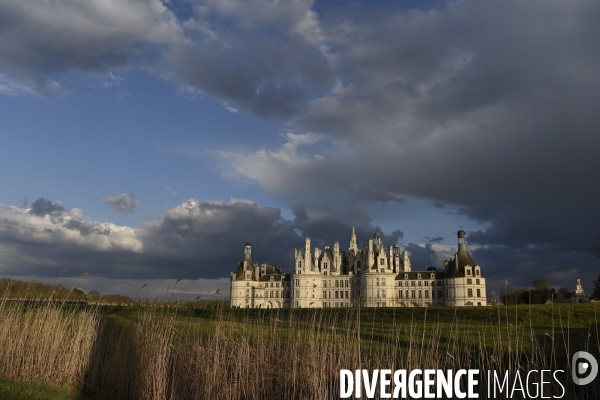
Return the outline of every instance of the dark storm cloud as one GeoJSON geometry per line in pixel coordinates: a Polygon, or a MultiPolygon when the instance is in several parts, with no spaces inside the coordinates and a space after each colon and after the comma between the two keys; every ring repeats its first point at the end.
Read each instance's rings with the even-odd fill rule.
{"type": "Polygon", "coordinates": [[[335,78],[325,40],[321,34],[318,15],[310,10],[313,1],[266,2],[260,0],[242,1],[201,1],[202,6],[195,7],[192,17],[183,24],[186,34],[193,39],[172,47],[165,54],[175,73],[174,79],[215,97],[231,101],[234,106],[262,117],[275,116],[291,117],[301,109],[312,96],[313,92],[326,90],[335,78]]]}
{"type": "Polygon", "coordinates": [[[179,40],[180,29],[174,17],[159,0],[149,0],[145,1],[125,0],[108,4],[102,0],[95,0],[83,2],[72,0],[55,0],[51,1],[31,0],[25,1],[7,0],[0,3],[0,71],[5,70],[12,80],[18,82],[23,91],[46,95],[51,93],[61,86],[59,79],[60,74],[74,70],[94,74],[109,74],[111,70],[129,67],[133,64],[144,65],[157,58],[156,45],[165,45],[179,40]]]}
{"type": "Polygon", "coordinates": [[[61,213],[65,211],[65,209],[60,201],[53,203],[51,200],[43,198],[39,198],[31,204],[30,213],[37,216],[43,216],[52,214],[57,213],[61,213]]]}
{"type": "MultiPolygon", "coordinates": [[[[347,247],[354,220],[360,246],[381,229],[371,224],[371,217],[359,208],[341,211],[309,203],[295,204],[293,210],[296,218],[292,221],[282,218],[279,208],[265,207],[248,200],[240,200],[204,202],[189,200],[176,207],[168,210],[161,219],[145,223],[135,230],[129,227],[86,220],[81,209],[64,210],[62,220],[37,216],[19,208],[0,205],[0,248],[4,257],[0,262],[0,270],[3,275],[27,275],[54,276],[65,267],[75,274],[87,272],[95,276],[117,279],[214,278],[229,276],[243,256],[244,242],[252,242],[252,257],[255,262],[279,265],[289,272],[293,264],[293,248],[303,248],[304,237],[297,232],[308,233],[313,240],[312,247],[332,246],[337,240],[344,251],[347,247]]],[[[403,236],[399,229],[389,234],[381,233],[384,245],[390,245],[403,236]]]]}
{"type": "Polygon", "coordinates": [[[135,195],[130,195],[126,193],[123,193],[117,196],[112,196],[108,195],[103,197],[102,200],[112,208],[118,211],[125,213],[133,213],[136,209],[139,204],[139,200],[137,199],[135,195]]]}
{"type": "MultiPolygon", "coordinates": [[[[600,186],[595,184],[600,166],[600,115],[597,111],[600,104],[600,57],[596,39],[600,34],[600,2],[529,1],[451,2],[435,10],[416,10],[391,13],[365,10],[354,15],[337,12],[321,17],[322,32],[337,53],[336,64],[347,81],[338,83],[327,96],[311,101],[293,121],[294,128],[319,135],[339,150],[330,154],[303,156],[302,152],[290,146],[231,159],[235,170],[259,182],[265,189],[290,199],[306,197],[328,200],[328,193],[347,193],[346,201],[362,200],[381,201],[380,192],[392,198],[424,198],[490,227],[469,236],[473,245],[505,245],[508,251],[529,245],[545,249],[548,259],[558,260],[557,269],[570,269],[564,254],[574,255],[579,271],[592,271],[598,264],[588,257],[600,231],[600,186]]],[[[520,272],[546,264],[542,262],[524,265],[520,272]]]]}
{"type": "Polygon", "coordinates": [[[75,0],[29,1],[6,0],[0,6],[0,93],[13,95],[22,92],[47,96],[67,93],[61,82],[61,74],[73,71],[112,77],[112,72],[138,67],[180,87],[180,93],[190,98],[207,94],[232,104],[226,106],[230,111],[238,108],[264,117],[273,115],[291,117],[313,97],[313,91],[325,91],[335,78],[330,62],[331,56],[320,30],[318,15],[310,10],[313,1],[274,2],[254,1],[195,1],[183,6],[190,11],[179,14],[180,20],[167,7],[179,10],[179,5],[157,0],[127,0],[107,3],[102,0],[80,2],[75,0]]]}
{"type": "Polygon", "coordinates": [[[382,238],[382,242],[386,245],[392,245],[403,238],[404,234],[401,230],[397,229],[388,234],[382,231],[380,227],[371,224],[372,218],[363,210],[357,207],[344,211],[335,210],[330,207],[307,202],[298,202],[291,207],[294,214],[294,226],[301,231],[304,236],[308,235],[311,239],[311,246],[316,247],[333,246],[333,242],[338,241],[342,250],[347,249],[352,229],[354,226],[359,246],[366,244],[367,240],[373,237],[374,233],[380,232],[382,238]]]}
{"type": "Polygon", "coordinates": [[[410,254],[410,260],[411,266],[413,270],[425,270],[431,266],[436,267],[439,271],[443,271],[443,265],[438,265],[436,261],[436,252],[432,249],[432,245],[430,244],[421,245],[413,243],[409,243],[405,248],[410,254]]]}

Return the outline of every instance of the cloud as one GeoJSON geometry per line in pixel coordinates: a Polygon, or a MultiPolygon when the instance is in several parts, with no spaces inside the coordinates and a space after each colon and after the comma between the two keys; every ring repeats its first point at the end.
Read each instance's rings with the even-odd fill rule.
{"type": "MultiPolygon", "coordinates": [[[[405,238],[402,230],[383,231],[364,210],[357,207],[339,209],[307,202],[299,202],[292,206],[293,220],[285,219],[278,208],[262,206],[250,200],[233,198],[228,201],[200,201],[192,199],[166,211],[162,217],[145,223],[136,228],[88,220],[81,209],[74,208],[70,210],[42,198],[45,211],[34,214],[29,210],[0,204],[0,274],[7,276],[28,276],[47,279],[57,276],[64,267],[77,277],[85,272],[104,283],[91,288],[108,288],[110,279],[115,281],[115,289],[125,293],[143,280],[186,279],[227,279],[243,255],[243,245],[247,240],[253,244],[252,257],[255,262],[279,265],[289,272],[293,264],[293,248],[303,248],[304,236],[310,236],[312,247],[332,246],[336,240],[343,251],[347,249],[353,225],[361,247],[376,232],[380,232],[385,247],[405,238]]],[[[551,284],[570,287],[569,276],[580,275],[587,289],[597,274],[597,261],[591,252],[561,251],[550,245],[483,245],[475,243],[478,231],[468,235],[470,253],[481,266],[492,290],[508,278],[514,286],[525,286],[541,276],[547,277],[551,284]]],[[[413,269],[422,270],[432,265],[442,270],[444,259],[453,256],[456,246],[412,242],[402,248],[410,252],[413,269]]],[[[153,293],[160,293],[158,282],[153,293]]]]}
{"type": "MultiPolygon", "coordinates": [[[[600,222],[600,186],[591,183],[597,181],[600,116],[593,104],[600,104],[600,77],[592,71],[600,69],[600,57],[593,39],[600,31],[595,21],[600,12],[600,3],[584,0],[568,3],[560,1],[505,2],[445,2],[435,9],[393,11],[360,9],[353,12],[331,12],[319,18],[320,33],[335,51],[336,82],[327,93],[308,102],[286,127],[297,136],[319,137],[319,145],[299,145],[293,136],[282,146],[265,148],[253,153],[223,152],[233,172],[258,182],[264,189],[290,201],[303,200],[330,204],[397,201],[408,198],[427,199],[436,206],[486,224],[487,229],[469,234],[470,243],[482,246],[506,246],[508,252],[532,245],[549,252],[545,260],[560,260],[555,268],[569,268],[564,255],[572,255],[588,273],[595,267],[587,257],[597,239],[600,222]]],[[[527,268],[540,268],[548,263],[540,261],[527,268]]]]}
{"type": "Polygon", "coordinates": [[[127,68],[133,65],[145,65],[156,60],[160,55],[159,48],[181,39],[181,29],[174,15],[158,0],[137,1],[133,0],[112,1],[96,0],[81,2],[75,0],[29,1],[7,0],[0,3],[0,12],[3,29],[0,33],[0,67],[9,74],[11,83],[0,84],[7,91],[35,92],[42,95],[51,94],[53,85],[61,74],[74,70],[90,74],[102,74],[110,77],[113,70],[127,68]]]}
{"type": "Polygon", "coordinates": [[[342,249],[346,248],[353,224],[362,243],[376,231],[380,231],[384,242],[391,244],[404,235],[398,228],[390,233],[382,232],[380,228],[371,224],[371,217],[360,209],[339,210],[304,202],[293,205],[294,221],[282,217],[280,209],[262,206],[251,200],[233,198],[228,201],[200,201],[192,199],[166,211],[161,218],[147,222],[136,228],[121,226],[108,222],[89,221],[80,209],[65,210],[59,202],[37,201],[46,207],[37,215],[28,210],[0,204],[0,250],[3,255],[0,266],[3,275],[56,276],[57,272],[67,267],[74,275],[88,272],[93,276],[114,279],[152,279],[179,278],[190,279],[227,277],[243,256],[243,246],[246,241],[253,243],[253,260],[281,266],[288,271],[293,265],[293,248],[303,248],[303,235],[310,234],[315,247],[333,246],[334,241],[340,242],[342,249]],[[60,218],[51,214],[60,212],[60,218]]]}
{"type": "Polygon", "coordinates": [[[444,240],[444,238],[440,236],[437,237],[429,239],[430,244],[431,243],[435,243],[440,242],[444,240]]]}
{"type": "Polygon", "coordinates": [[[39,198],[31,204],[31,209],[28,211],[32,214],[38,216],[43,216],[53,214],[62,214],[65,210],[60,201],[54,203],[50,200],[43,198],[39,198]]]}
{"type": "Polygon", "coordinates": [[[117,196],[112,196],[108,195],[103,197],[102,200],[112,208],[120,212],[127,213],[133,213],[136,209],[139,204],[139,200],[137,199],[135,195],[130,195],[126,193],[123,193],[117,196]]]}

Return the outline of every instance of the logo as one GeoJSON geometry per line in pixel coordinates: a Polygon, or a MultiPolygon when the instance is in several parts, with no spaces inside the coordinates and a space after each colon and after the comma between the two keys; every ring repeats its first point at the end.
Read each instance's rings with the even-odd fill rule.
{"type": "Polygon", "coordinates": [[[598,364],[595,358],[591,354],[584,351],[579,351],[574,354],[572,360],[572,377],[575,384],[580,385],[586,385],[592,382],[596,377],[598,373],[598,364]],[[588,377],[579,377],[586,375],[588,377]]]}

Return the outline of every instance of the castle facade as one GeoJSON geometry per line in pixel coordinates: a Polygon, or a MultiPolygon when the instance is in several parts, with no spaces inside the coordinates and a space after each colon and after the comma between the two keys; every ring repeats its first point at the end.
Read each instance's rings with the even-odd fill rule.
{"type": "Polygon", "coordinates": [[[265,264],[259,265],[251,261],[251,243],[245,243],[244,258],[238,265],[238,269],[231,273],[231,306],[241,308],[315,308],[338,307],[416,307],[439,306],[487,306],[486,284],[480,266],[475,263],[467,251],[465,231],[458,231],[458,250],[453,257],[445,260],[443,270],[438,271],[433,265],[425,270],[413,271],[408,251],[400,251],[399,243],[385,249],[378,232],[361,249],[358,245],[354,227],[350,236],[348,251],[341,251],[338,241],[334,243],[333,249],[327,246],[322,250],[316,248],[311,252],[310,237],[305,239],[304,249],[294,249],[294,274],[282,273],[279,267],[265,264]]]}

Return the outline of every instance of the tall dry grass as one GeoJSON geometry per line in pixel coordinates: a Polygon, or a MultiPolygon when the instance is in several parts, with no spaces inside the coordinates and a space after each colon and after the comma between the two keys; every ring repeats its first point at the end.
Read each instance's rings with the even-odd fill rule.
{"type": "Polygon", "coordinates": [[[54,384],[62,384],[77,388],[83,381],[84,371],[88,368],[98,329],[101,323],[101,316],[97,309],[80,311],[60,303],[18,302],[9,302],[1,301],[0,306],[0,375],[27,380],[39,380],[54,384]]]}
{"type": "MultiPolygon", "coordinates": [[[[77,387],[91,397],[101,399],[245,399],[339,399],[339,369],[479,369],[482,392],[480,398],[486,398],[487,370],[522,374],[534,369],[564,369],[565,399],[594,399],[600,397],[598,383],[579,388],[570,383],[570,367],[567,355],[571,354],[568,316],[543,337],[522,319],[509,319],[503,308],[498,308],[497,317],[483,321],[464,320],[456,316],[449,324],[429,316],[378,323],[375,318],[367,324],[360,310],[299,312],[270,310],[248,313],[226,313],[218,309],[209,317],[192,317],[171,309],[140,309],[128,313],[125,319],[103,317],[97,308],[78,309],[54,305],[27,306],[23,303],[7,304],[0,305],[0,351],[2,355],[0,374],[25,379],[40,380],[77,387]]],[[[590,331],[585,348],[597,349],[598,333],[590,331]]],[[[546,395],[559,395],[562,390],[555,382],[546,388],[546,395]]],[[[522,398],[519,392],[512,398],[522,398]]]]}
{"type": "MultiPolygon", "coordinates": [[[[102,349],[122,349],[111,355],[100,355],[105,364],[93,363],[96,368],[89,376],[90,386],[105,398],[176,399],[323,399],[339,398],[339,369],[454,369],[480,369],[481,398],[487,398],[487,369],[503,375],[506,370],[513,377],[519,371],[524,382],[526,373],[531,370],[565,370],[560,379],[565,391],[564,399],[597,399],[599,394],[597,383],[581,388],[570,383],[570,367],[566,356],[569,344],[568,326],[557,326],[554,340],[540,339],[524,322],[505,320],[500,312],[496,321],[464,321],[457,318],[448,326],[434,319],[397,321],[378,328],[373,324],[361,333],[360,310],[349,310],[342,315],[315,310],[313,314],[300,318],[293,312],[266,311],[261,315],[230,321],[217,314],[212,319],[217,319],[210,329],[194,329],[198,324],[183,324],[175,314],[162,315],[155,312],[144,312],[127,334],[122,327],[116,326],[105,333],[102,349]]],[[[545,395],[560,395],[564,390],[555,381],[545,385],[545,395]]],[[[541,384],[538,373],[529,383],[541,384]]],[[[511,398],[524,398],[519,391],[511,398]]],[[[506,392],[496,398],[510,398],[506,392]]]]}

